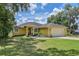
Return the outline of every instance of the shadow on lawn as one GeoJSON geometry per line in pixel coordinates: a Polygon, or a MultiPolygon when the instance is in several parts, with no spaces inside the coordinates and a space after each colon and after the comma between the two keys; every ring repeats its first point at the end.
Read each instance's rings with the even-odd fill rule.
{"type": "Polygon", "coordinates": [[[7,40],[5,44],[4,45],[0,44],[0,45],[2,48],[0,50],[0,55],[11,56],[75,56],[79,55],[79,50],[73,50],[75,49],[67,50],[60,50],[56,48],[49,48],[45,50],[35,48],[37,47],[34,45],[40,42],[44,42],[47,40],[36,40],[32,38],[16,38],[16,40],[7,40]]]}
{"type": "Polygon", "coordinates": [[[36,48],[35,44],[37,44],[39,42],[44,42],[46,40],[39,40],[37,41],[33,38],[26,38],[18,37],[10,40],[4,41],[3,40],[0,44],[0,55],[13,56],[17,55],[24,56],[28,56],[32,54],[32,53],[36,51],[36,48]],[[15,40],[14,41],[14,39],[15,39],[15,40]]]}
{"type": "Polygon", "coordinates": [[[32,54],[32,55],[37,56],[79,56],[79,50],[73,50],[75,49],[67,50],[60,50],[56,48],[49,48],[45,50],[39,49],[33,53],[32,54]]]}
{"type": "Polygon", "coordinates": [[[33,45],[36,44],[35,40],[31,38],[16,38],[16,40],[10,40],[6,42],[6,43],[2,45],[3,44],[0,44],[1,48],[0,49],[0,55],[4,55],[8,56],[12,55],[10,56],[17,55],[29,55],[33,52],[35,51],[36,47],[33,45]]]}

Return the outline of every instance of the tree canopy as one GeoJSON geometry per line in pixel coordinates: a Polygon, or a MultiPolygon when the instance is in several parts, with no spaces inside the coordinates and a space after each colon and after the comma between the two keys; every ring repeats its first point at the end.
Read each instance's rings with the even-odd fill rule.
{"type": "Polygon", "coordinates": [[[15,13],[17,13],[19,11],[24,11],[28,9],[29,5],[30,4],[25,3],[27,4],[20,3],[22,4],[15,3],[13,4],[9,3],[11,4],[8,3],[6,4],[0,4],[0,39],[5,39],[9,36],[8,35],[13,28],[13,27],[15,23],[15,13]]]}
{"type": "Polygon", "coordinates": [[[78,24],[76,23],[76,19],[78,19],[79,11],[78,12],[79,8],[77,7],[72,7],[72,5],[70,4],[65,4],[64,6],[64,10],[60,12],[59,12],[55,15],[50,15],[52,16],[48,17],[48,24],[50,22],[58,24],[61,24],[67,26],[70,32],[70,33],[74,33],[75,29],[79,28],[78,27],[78,24]]]}

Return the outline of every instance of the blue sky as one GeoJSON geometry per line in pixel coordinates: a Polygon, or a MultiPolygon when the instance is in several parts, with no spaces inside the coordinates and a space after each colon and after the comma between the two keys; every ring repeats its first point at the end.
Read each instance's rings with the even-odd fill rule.
{"type": "MultiPolygon", "coordinates": [[[[64,6],[64,3],[40,3],[32,4],[31,2],[30,7],[28,10],[29,11],[20,12],[19,11],[17,15],[16,13],[16,18],[15,16],[17,24],[20,24],[28,22],[36,22],[44,24],[47,23],[47,18],[52,15],[54,14],[54,15],[58,12],[62,11],[64,6]]],[[[77,4],[75,3],[73,4],[71,5],[73,6],[77,6],[77,4]]]]}

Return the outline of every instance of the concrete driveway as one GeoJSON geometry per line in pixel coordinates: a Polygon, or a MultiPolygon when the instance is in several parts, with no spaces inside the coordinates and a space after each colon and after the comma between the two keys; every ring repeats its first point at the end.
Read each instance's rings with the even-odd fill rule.
{"type": "Polygon", "coordinates": [[[79,40],[79,37],[54,37],[57,38],[66,39],[75,40],[79,40]]]}
{"type": "Polygon", "coordinates": [[[33,37],[31,38],[40,39],[55,39],[53,38],[60,39],[66,39],[75,40],[79,40],[79,37],[33,37]]]}

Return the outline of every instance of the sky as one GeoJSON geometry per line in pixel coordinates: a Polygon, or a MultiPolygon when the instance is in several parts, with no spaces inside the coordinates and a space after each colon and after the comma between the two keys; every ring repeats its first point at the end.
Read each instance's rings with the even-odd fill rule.
{"type": "MultiPolygon", "coordinates": [[[[64,7],[64,3],[35,3],[37,4],[30,3],[30,6],[27,11],[21,12],[17,12],[19,13],[15,15],[16,20],[17,24],[17,25],[28,22],[35,22],[43,24],[47,23],[47,18],[51,16],[51,15],[55,15],[57,13],[62,11],[64,7]]],[[[72,6],[77,6],[77,3],[73,3],[72,6]]]]}

